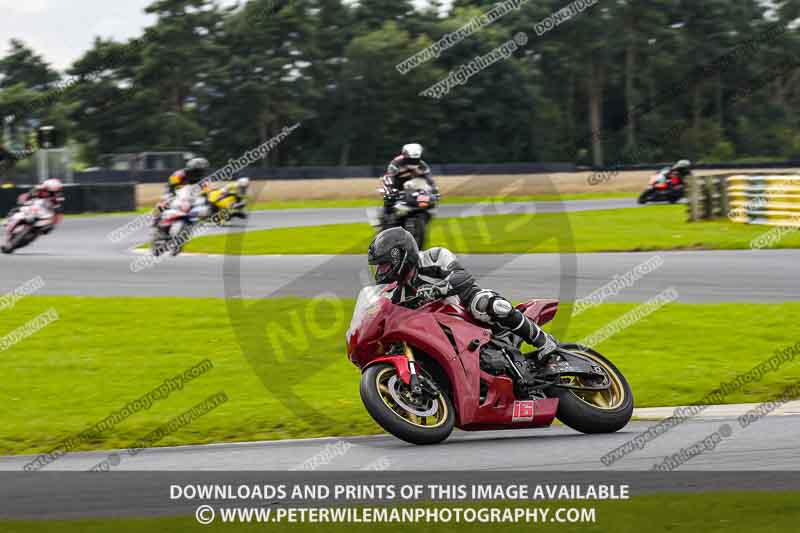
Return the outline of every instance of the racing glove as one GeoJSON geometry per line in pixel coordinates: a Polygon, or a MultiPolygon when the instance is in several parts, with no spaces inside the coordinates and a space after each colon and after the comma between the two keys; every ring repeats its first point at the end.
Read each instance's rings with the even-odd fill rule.
{"type": "Polygon", "coordinates": [[[432,283],[424,285],[416,290],[416,296],[422,300],[431,301],[448,296],[452,288],[446,280],[438,283],[432,283]]]}

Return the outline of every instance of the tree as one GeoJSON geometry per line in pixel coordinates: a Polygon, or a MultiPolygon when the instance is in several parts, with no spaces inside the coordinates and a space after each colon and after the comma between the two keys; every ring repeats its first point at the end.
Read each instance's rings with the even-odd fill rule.
{"type": "Polygon", "coordinates": [[[44,91],[50,89],[52,85],[60,79],[59,74],[50,68],[43,58],[28,47],[22,41],[15,39],[10,39],[11,51],[0,60],[0,89],[6,89],[19,84],[33,90],[44,91]]]}

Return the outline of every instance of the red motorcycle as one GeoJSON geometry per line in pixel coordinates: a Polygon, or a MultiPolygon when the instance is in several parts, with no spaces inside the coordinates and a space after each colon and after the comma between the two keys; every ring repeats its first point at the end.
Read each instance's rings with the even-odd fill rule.
{"type": "MultiPolygon", "coordinates": [[[[539,366],[522,352],[522,340],[509,331],[493,331],[473,318],[462,306],[447,299],[428,302],[407,302],[400,306],[392,303],[388,295],[393,285],[366,287],[359,296],[347,337],[349,359],[362,370],[360,389],[362,401],[373,419],[387,431],[400,439],[413,444],[433,444],[445,440],[455,427],[465,430],[489,430],[542,427],[549,426],[556,417],[567,426],[584,433],[611,433],[623,428],[633,415],[633,394],[625,377],[609,360],[590,348],[575,344],[563,344],[544,366],[539,366]]],[[[540,326],[552,320],[558,309],[558,300],[532,300],[516,307],[540,326]]]]}
{"type": "Polygon", "coordinates": [[[685,187],[683,181],[675,171],[670,167],[666,167],[650,178],[648,186],[641,194],[638,199],[638,204],[645,204],[648,202],[663,202],[676,203],[685,195],[685,187]]]}

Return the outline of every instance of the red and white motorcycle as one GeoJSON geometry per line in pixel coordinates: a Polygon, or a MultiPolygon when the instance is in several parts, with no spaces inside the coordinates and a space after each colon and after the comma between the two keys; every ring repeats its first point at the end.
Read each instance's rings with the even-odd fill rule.
{"type": "Polygon", "coordinates": [[[5,223],[3,244],[0,250],[6,254],[10,254],[19,249],[32,243],[37,237],[50,233],[60,221],[62,216],[54,211],[46,200],[36,199],[26,203],[10,214],[5,223]]]}
{"type": "Polygon", "coordinates": [[[154,231],[151,246],[151,253],[157,257],[163,254],[168,253],[173,256],[180,254],[184,246],[192,236],[194,226],[201,220],[206,219],[210,213],[210,209],[204,197],[198,194],[193,187],[182,187],[173,197],[165,198],[159,206],[161,213],[154,222],[154,231]]]}

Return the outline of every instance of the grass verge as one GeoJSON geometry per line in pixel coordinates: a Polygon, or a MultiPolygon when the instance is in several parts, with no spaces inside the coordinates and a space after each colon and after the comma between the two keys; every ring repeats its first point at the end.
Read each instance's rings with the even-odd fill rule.
{"type": "MultiPolygon", "coordinates": [[[[496,196],[491,197],[479,196],[449,196],[445,195],[442,201],[443,204],[472,204],[489,202],[493,203],[514,202],[585,200],[625,198],[635,199],[636,195],[632,193],[620,192],[591,192],[585,193],[548,194],[528,195],[496,196]]],[[[372,198],[330,199],[286,200],[277,200],[253,203],[249,209],[256,210],[284,209],[301,208],[329,208],[368,207],[380,205],[381,201],[379,196],[372,198]]]]}
{"type": "MultiPolygon", "coordinates": [[[[724,220],[690,223],[686,222],[686,207],[664,205],[647,208],[574,212],[563,214],[496,215],[480,217],[437,219],[431,224],[429,246],[444,246],[457,253],[526,253],[569,252],[605,252],[698,249],[706,250],[727,249],[749,249],[751,241],[769,231],[769,227],[734,223],[724,220]]],[[[193,240],[186,246],[186,251],[201,253],[239,253],[243,255],[282,254],[317,254],[364,253],[374,233],[372,228],[364,223],[356,223],[264,230],[248,232],[243,237],[222,235],[201,237],[193,240]]],[[[800,248],[800,231],[786,232],[773,246],[777,248],[800,248]]]]}
{"type": "MultiPolygon", "coordinates": [[[[533,529],[548,532],[579,531],[589,533],[604,533],[608,531],[623,533],[691,531],[695,533],[786,533],[796,530],[800,515],[800,506],[796,505],[798,492],[714,492],[683,494],[656,494],[634,497],[627,501],[569,502],[531,504],[523,502],[513,505],[505,503],[479,503],[453,505],[475,509],[483,507],[549,508],[551,518],[559,507],[595,508],[596,523],[547,523],[491,524],[493,531],[529,531],[533,529]]],[[[7,533],[131,533],[165,531],[197,532],[258,531],[277,526],[283,531],[305,532],[310,531],[349,532],[397,531],[398,524],[353,523],[325,524],[296,523],[266,524],[260,523],[199,525],[194,518],[180,517],[174,518],[126,519],[104,519],[64,521],[0,522],[7,533]]],[[[469,531],[485,531],[486,523],[446,523],[442,524],[416,523],[404,527],[416,532],[469,531]]],[[[247,506],[234,503],[228,507],[247,506]]]]}
{"type": "MultiPolygon", "coordinates": [[[[51,307],[57,310],[60,319],[3,352],[0,370],[5,382],[0,392],[4,413],[0,433],[0,454],[38,453],[51,450],[64,439],[84,431],[170,378],[208,358],[215,367],[174,393],[79,445],[78,449],[125,448],[214,393],[225,391],[230,401],[158,442],[159,446],[336,435],[372,434],[381,431],[365,412],[358,395],[359,371],[346,359],[343,340],[354,301],[344,300],[324,304],[297,297],[242,302],[250,308],[246,334],[268,351],[280,351],[268,371],[311,405],[326,406],[329,421],[311,426],[290,411],[278,398],[268,392],[241,351],[223,299],[44,297],[33,296],[18,302],[14,309],[0,313],[0,331],[7,334],[51,307]],[[309,324],[318,320],[323,324],[315,329],[309,324]]],[[[617,364],[631,382],[638,407],[690,404],[771,356],[774,351],[797,342],[796,325],[800,320],[800,304],[670,304],[597,346],[617,364]],[[731,324],[747,324],[747,347],[742,347],[740,336],[731,332],[731,324]]],[[[551,329],[565,341],[583,339],[637,304],[606,304],[586,311],[567,324],[571,309],[565,305],[551,329]]],[[[723,399],[726,403],[755,402],[769,399],[800,379],[800,367],[793,361],[723,399]]]]}

